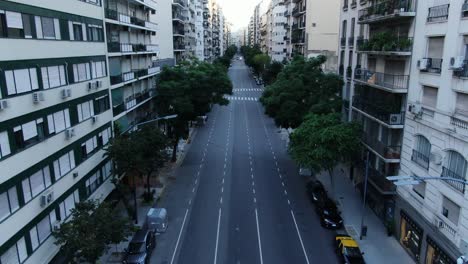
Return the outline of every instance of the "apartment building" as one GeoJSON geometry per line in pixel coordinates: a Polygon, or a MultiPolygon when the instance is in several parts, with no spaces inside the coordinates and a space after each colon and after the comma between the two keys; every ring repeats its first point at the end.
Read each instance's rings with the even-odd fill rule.
{"type": "Polygon", "coordinates": [[[292,11],[294,7],[294,4],[292,0],[284,0],[283,2],[285,9],[284,16],[286,21],[284,25],[285,33],[285,35],[283,39],[285,43],[286,49],[286,57],[289,61],[292,57],[292,27],[294,19],[292,15],[292,11]]]}
{"type": "MultiPolygon", "coordinates": [[[[418,1],[415,22],[414,41],[410,71],[409,85],[401,159],[400,175],[413,175],[424,177],[456,178],[462,180],[467,180],[468,137],[468,2],[461,0],[430,1],[418,1]]],[[[403,247],[420,263],[456,263],[457,258],[463,255],[468,255],[468,196],[465,185],[453,181],[429,180],[421,184],[410,186],[398,186],[397,191],[399,196],[396,202],[395,218],[399,231],[397,236],[403,247]]]]}
{"type": "Polygon", "coordinates": [[[291,38],[292,52],[294,56],[294,54],[301,55],[306,55],[305,51],[306,51],[305,45],[306,37],[306,16],[307,0],[292,0],[294,6],[291,12],[292,19],[291,34],[291,38]]]}
{"type": "Polygon", "coordinates": [[[204,19],[203,4],[203,0],[195,0],[195,35],[196,39],[195,40],[196,44],[195,51],[195,56],[198,60],[203,61],[204,59],[204,29],[203,25],[204,19]]]}
{"type": "Polygon", "coordinates": [[[287,21],[285,14],[286,8],[282,1],[278,0],[275,0],[270,2],[266,8],[265,13],[261,14],[260,38],[260,42],[262,51],[266,53],[275,61],[283,61],[287,56],[287,49],[286,47],[287,43],[285,42],[286,30],[285,26],[287,21]]]}
{"type": "Polygon", "coordinates": [[[261,22],[260,17],[261,19],[261,14],[260,9],[262,4],[261,2],[255,6],[254,10],[254,14],[251,16],[248,28],[248,44],[253,47],[255,45],[259,45],[260,43],[260,30],[261,22]]]}
{"type": "Polygon", "coordinates": [[[204,60],[207,61],[211,61],[212,57],[212,32],[211,28],[212,22],[212,17],[211,13],[210,4],[208,0],[203,0],[203,16],[204,22],[203,20],[204,34],[204,60]]]}
{"type": "Polygon", "coordinates": [[[113,135],[112,122],[114,116],[111,108],[109,66],[106,54],[111,45],[107,46],[105,40],[107,22],[101,1],[95,0],[29,1],[19,0],[15,1],[0,1],[0,46],[9,48],[0,55],[0,95],[0,171],[0,263],[49,263],[58,251],[50,232],[70,216],[70,211],[77,202],[90,198],[104,199],[112,189],[110,181],[111,162],[103,157],[103,148],[113,135]]]}
{"type": "Polygon", "coordinates": [[[173,26],[172,24],[173,30],[173,44],[174,56],[177,62],[181,61],[188,58],[188,51],[186,51],[186,38],[185,36],[186,24],[188,21],[188,2],[185,0],[172,0],[172,16],[173,26]]]}

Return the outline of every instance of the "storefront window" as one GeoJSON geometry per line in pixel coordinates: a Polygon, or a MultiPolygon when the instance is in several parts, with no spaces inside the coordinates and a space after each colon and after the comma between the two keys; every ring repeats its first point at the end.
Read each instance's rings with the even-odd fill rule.
{"type": "Polygon", "coordinates": [[[423,233],[422,229],[403,211],[401,211],[400,230],[400,242],[403,246],[416,260],[420,260],[420,253],[422,241],[423,233]]]}
{"type": "Polygon", "coordinates": [[[448,254],[442,249],[440,247],[435,241],[428,236],[427,239],[428,247],[427,245],[426,258],[426,264],[456,264],[456,261],[448,256],[448,254]]]}

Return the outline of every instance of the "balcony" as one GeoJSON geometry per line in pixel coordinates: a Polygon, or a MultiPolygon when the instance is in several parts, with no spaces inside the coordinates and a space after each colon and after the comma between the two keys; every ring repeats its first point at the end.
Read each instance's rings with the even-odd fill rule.
{"type": "Polygon", "coordinates": [[[449,9],[450,5],[449,4],[445,4],[445,5],[434,6],[434,7],[429,8],[429,14],[428,12],[427,22],[438,22],[447,21],[449,14],[449,9]]]}
{"type": "Polygon", "coordinates": [[[348,9],[348,5],[349,7],[348,2],[348,0],[344,0],[343,7],[343,11],[347,11],[348,9]]]}
{"type": "Polygon", "coordinates": [[[387,105],[378,103],[374,100],[370,100],[362,97],[356,94],[353,98],[353,102],[352,106],[357,109],[374,118],[381,121],[389,126],[393,126],[396,128],[403,128],[404,122],[405,112],[394,110],[400,107],[397,105],[387,105]]]}
{"type": "Polygon", "coordinates": [[[429,156],[425,155],[425,154],[414,149],[413,148],[412,153],[411,160],[426,170],[430,169],[429,168],[429,156]]]}
{"type": "Polygon", "coordinates": [[[182,38],[185,34],[185,33],[184,29],[179,29],[173,28],[173,35],[176,36],[182,36],[182,38]]]}
{"type": "Polygon", "coordinates": [[[462,17],[464,18],[468,17],[468,0],[465,0],[465,1],[462,7],[462,17]]]}
{"type": "Polygon", "coordinates": [[[354,39],[356,38],[352,37],[349,37],[348,40],[348,46],[350,47],[354,47],[354,39]]]}
{"type": "Polygon", "coordinates": [[[185,16],[185,15],[181,13],[176,12],[172,14],[172,18],[174,22],[175,21],[184,22],[188,20],[187,16],[185,16]]]}
{"type": "Polygon", "coordinates": [[[385,21],[388,20],[404,19],[413,18],[415,15],[415,0],[389,0],[381,2],[376,2],[370,6],[359,11],[358,14],[358,23],[362,23],[365,24],[385,21]]]}
{"type": "Polygon", "coordinates": [[[450,118],[450,124],[456,127],[466,130],[468,130],[468,122],[459,118],[452,116],[450,118]]]}
{"type": "Polygon", "coordinates": [[[435,58],[422,58],[424,59],[418,61],[417,64],[421,72],[425,72],[436,73],[440,74],[441,72],[442,67],[443,59],[435,58]]]}
{"type": "Polygon", "coordinates": [[[289,17],[291,14],[288,10],[284,12],[284,16],[287,17],[289,17]]]}
{"type": "MultiPolygon", "coordinates": [[[[453,178],[461,180],[465,180],[467,179],[463,176],[445,167],[444,166],[442,172],[441,177],[444,178],[453,178]]],[[[463,194],[465,193],[465,185],[462,183],[454,181],[447,180],[443,182],[445,182],[463,194]]]]}
{"type": "Polygon", "coordinates": [[[178,5],[184,8],[185,6],[185,4],[183,0],[172,0],[172,4],[174,5],[178,5]]]}
{"type": "Polygon", "coordinates": [[[110,81],[111,85],[115,85],[120,83],[130,81],[136,79],[135,74],[133,71],[129,71],[121,74],[115,75],[111,75],[110,77],[110,81]]]}
{"type": "Polygon", "coordinates": [[[346,47],[346,37],[341,37],[340,41],[341,47],[346,47]]]}
{"type": "Polygon", "coordinates": [[[156,30],[157,28],[157,24],[155,24],[146,20],[138,18],[137,17],[122,13],[112,9],[106,8],[105,11],[105,17],[108,19],[112,20],[117,21],[120,23],[128,24],[152,30],[156,30]]]}
{"type": "Polygon", "coordinates": [[[368,40],[361,37],[357,40],[358,51],[362,53],[367,53],[371,54],[380,55],[410,56],[412,51],[412,47],[413,39],[408,37],[404,37],[392,35],[389,31],[376,34],[368,40]]]}
{"type": "Polygon", "coordinates": [[[137,52],[151,53],[158,52],[159,50],[159,45],[153,44],[134,44],[126,43],[114,42],[110,42],[108,43],[107,44],[109,53],[139,53],[137,52]]]}
{"type": "Polygon", "coordinates": [[[356,8],[357,6],[357,0],[352,0],[350,6],[352,8],[356,8]]]}
{"type": "Polygon", "coordinates": [[[392,195],[396,194],[396,186],[391,182],[386,179],[386,175],[383,173],[371,167],[369,167],[368,174],[368,180],[371,185],[378,190],[381,194],[388,195],[392,195]]]}
{"type": "Polygon", "coordinates": [[[174,51],[185,51],[185,45],[182,43],[174,43],[174,47],[173,45],[174,51]]]}
{"type": "Polygon", "coordinates": [[[356,69],[354,79],[357,82],[374,87],[387,91],[397,93],[406,93],[408,88],[409,82],[409,75],[397,75],[375,72],[365,69],[356,69]]]}
{"type": "Polygon", "coordinates": [[[455,77],[462,78],[468,78],[468,60],[464,60],[463,67],[459,69],[454,69],[453,74],[455,77]]]}
{"type": "Polygon", "coordinates": [[[370,133],[363,133],[361,140],[363,144],[364,144],[370,149],[377,153],[382,157],[387,160],[391,162],[399,162],[401,154],[401,146],[391,146],[375,138],[376,134],[377,133],[368,134],[370,133]]]}

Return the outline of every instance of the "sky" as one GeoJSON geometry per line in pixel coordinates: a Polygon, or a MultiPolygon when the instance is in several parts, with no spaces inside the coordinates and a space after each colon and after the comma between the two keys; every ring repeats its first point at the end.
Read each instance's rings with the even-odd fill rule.
{"type": "Polygon", "coordinates": [[[232,31],[234,32],[244,27],[248,27],[249,20],[253,13],[256,4],[258,4],[261,0],[219,0],[217,1],[222,8],[224,14],[228,21],[234,25],[232,31]]]}

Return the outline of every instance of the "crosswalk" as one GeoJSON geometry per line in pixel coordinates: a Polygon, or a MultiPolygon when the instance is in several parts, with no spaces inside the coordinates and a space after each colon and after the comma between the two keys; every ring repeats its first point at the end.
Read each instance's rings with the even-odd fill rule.
{"type": "Polygon", "coordinates": [[[231,96],[226,96],[225,98],[231,101],[258,101],[258,98],[254,97],[247,97],[231,96]]]}
{"type": "Polygon", "coordinates": [[[248,89],[243,88],[239,89],[233,89],[233,91],[235,91],[242,92],[242,91],[246,92],[250,92],[254,91],[259,92],[264,90],[262,89],[254,88],[248,89]]]}

